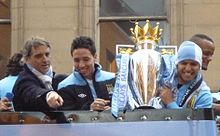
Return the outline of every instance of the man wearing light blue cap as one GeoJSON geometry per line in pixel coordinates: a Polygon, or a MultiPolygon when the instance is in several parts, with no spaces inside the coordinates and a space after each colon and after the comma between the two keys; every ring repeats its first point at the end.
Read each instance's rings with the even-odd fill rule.
{"type": "Polygon", "coordinates": [[[202,51],[200,47],[196,44],[190,41],[184,41],[180,46],[177,54],[176,65],[175,74],[171,77],[170,82],[167,86],[167,84],[163,86],[159,89],[160,93],[160,97],[162,101],[166,108],[172,109],[181,108],[195,108],[193,109],[202,108],[211,108],[212,106],[212,98],[211,94],[210,89],[203,80],[202,77],[201,72],[200,74],[202,63],[202,51]]]}

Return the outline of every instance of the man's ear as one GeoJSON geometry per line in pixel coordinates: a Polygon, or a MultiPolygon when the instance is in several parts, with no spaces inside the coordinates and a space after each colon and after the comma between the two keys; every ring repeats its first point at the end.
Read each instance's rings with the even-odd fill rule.
{"type": "Polygon", "coordinates": [[[98,62],[98,56],[95,52],[94,56],[95,62],[99,63],[98,62]]]}
{"type": "Polygon", "coordinates": [[[97,61],[97,53],[96,54],[95,52],[94,57],[97,61]]]}

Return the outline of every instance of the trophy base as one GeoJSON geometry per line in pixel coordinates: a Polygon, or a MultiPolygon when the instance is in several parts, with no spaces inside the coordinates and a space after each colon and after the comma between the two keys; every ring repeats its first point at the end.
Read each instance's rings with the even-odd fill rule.
{"type": "Polygon", "coordinates": [[[135,109],[156,109],[154,107],[150,106],[142,105],[144,106],[140,106],[135,109]]]}

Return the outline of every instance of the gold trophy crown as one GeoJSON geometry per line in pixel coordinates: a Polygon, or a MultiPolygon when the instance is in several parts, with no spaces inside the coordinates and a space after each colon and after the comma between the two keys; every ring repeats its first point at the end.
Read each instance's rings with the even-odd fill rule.
{"type": "Polygon", "coordinates": [[[140,45],[141,45],[147,42],[154,42],[155,45],[157,45],[160,39],[162,33],[162,29],[159,29],[159,24],[160,26],[159,22],[157,22],[155,27],[154,28],[150,25],[150,21],[148,20],[146,20],[146,24],[142,27],[140,27],[138,22],[135,22],[135,26],[134,28],[130,28],[131,34],[132,39],[135,44],[140,45]]]}

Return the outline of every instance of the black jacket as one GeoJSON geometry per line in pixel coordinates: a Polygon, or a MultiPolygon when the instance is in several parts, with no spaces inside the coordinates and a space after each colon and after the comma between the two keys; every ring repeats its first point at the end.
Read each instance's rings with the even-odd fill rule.
{"type": "MultiPolygon", "coordinates": [[[[89,110],[91,104],[94,100],[88,83],[84,78],[78,71],[75,71],[70,75],[58,85],[58,91],[59,95],[63,98],[64,102],[63,106],[59,109],[64,110],[89,110]]],[[[111,97],[115,81],[115,74],[101,70],[101,66],[96,64],[95,66],[96,70],[94,75],[93,76],[93,84],[96,92],[97,98],[103,98],[101,99],[111,100],[111,97]]]]}
{"type": "Polygon", "coordinates": [[[47,92],[52,91],[47,89],[46,88],[42,81],[37,78],[37,76],[32,73],[27,66],[26,64],[24,67],[24,71],[20,73],[18,78],[13,88],[13,93],[14,95],[13,99],[13,103],[15,111],[50,111],[55,109],[50,108],[46,101],[46,96],[47,92]]]}

